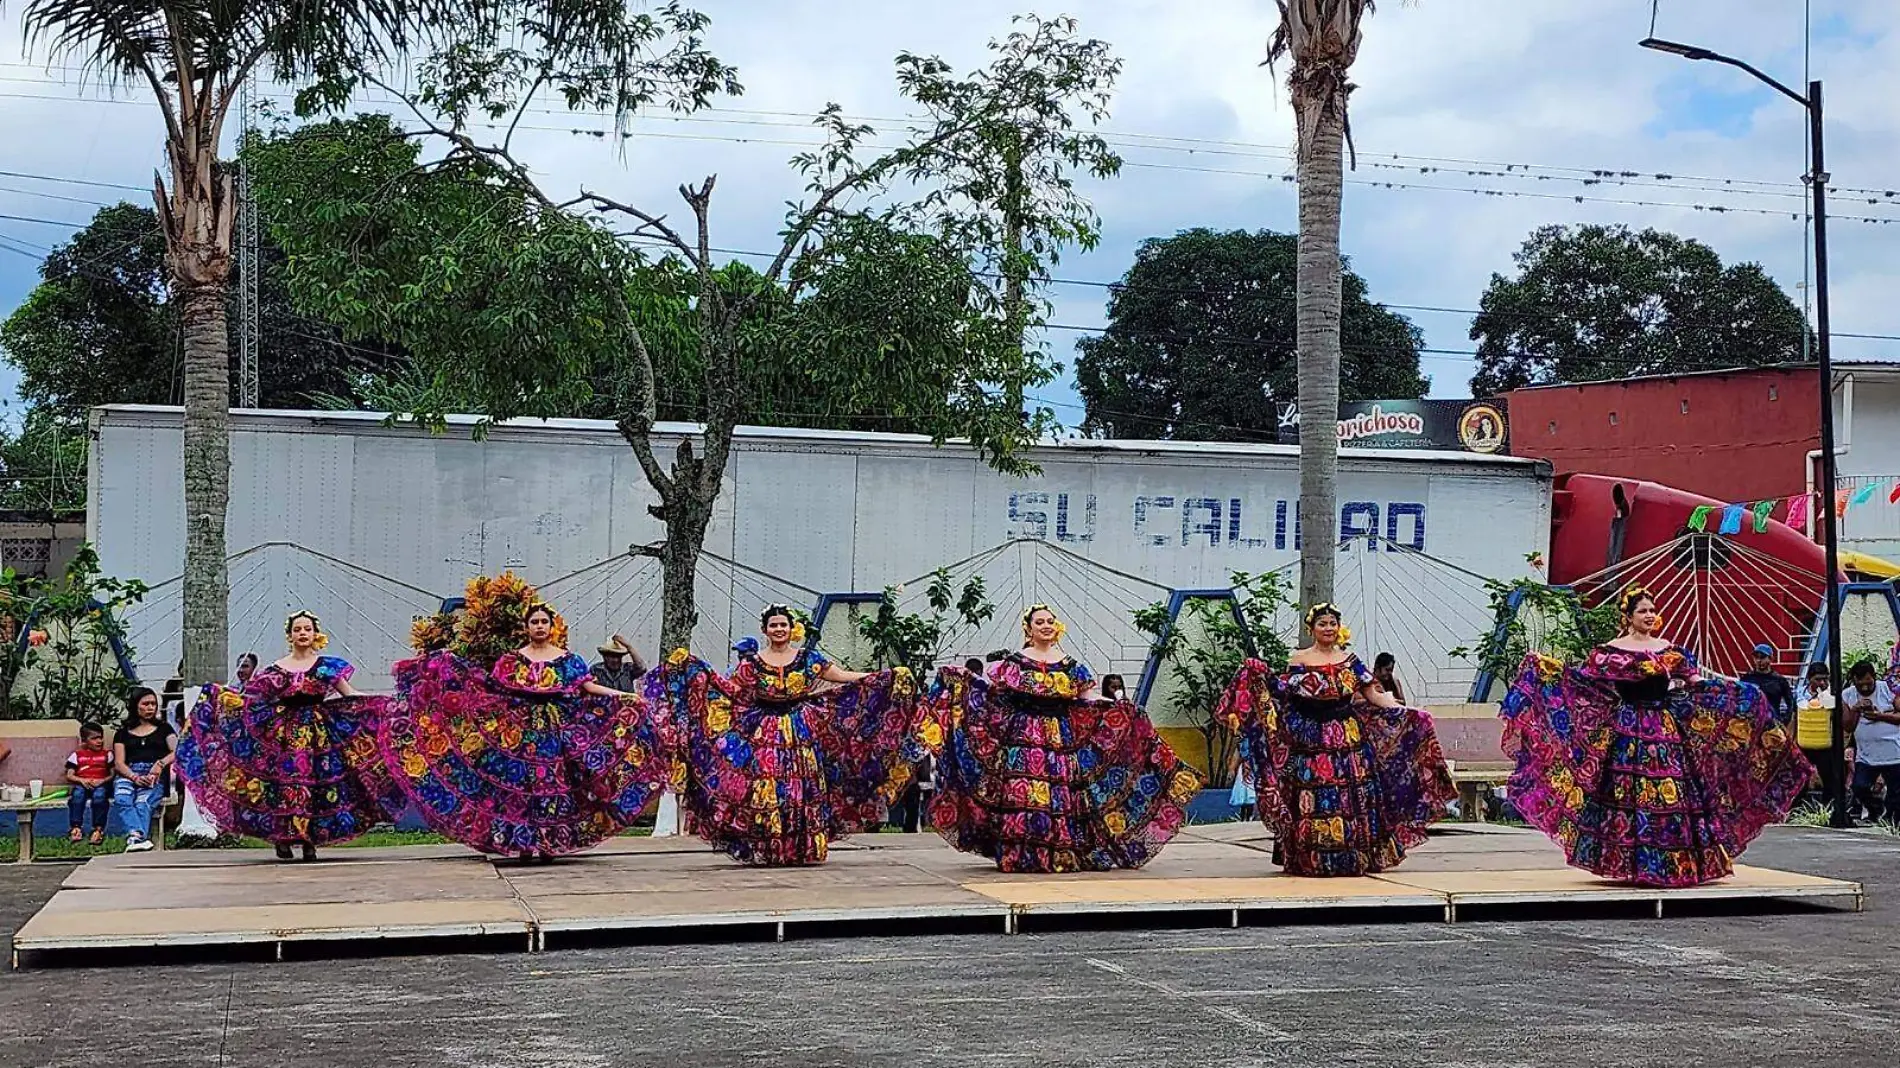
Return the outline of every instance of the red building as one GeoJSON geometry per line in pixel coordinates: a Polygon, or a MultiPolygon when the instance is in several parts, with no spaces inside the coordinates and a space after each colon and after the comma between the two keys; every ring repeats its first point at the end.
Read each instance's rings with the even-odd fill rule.
{"type": "Polygon", "coordinates": [[[1733,370],[1518,389],[1508,395],[1511,453],[1550,460],[1559,475],[1576,472],[1644,480],[1722,501],[1757,500],[1792,495],[1807,489],[1807,455],[1819,447],[1818,382],[1814,368],[1789,367],[1733,370]]]}

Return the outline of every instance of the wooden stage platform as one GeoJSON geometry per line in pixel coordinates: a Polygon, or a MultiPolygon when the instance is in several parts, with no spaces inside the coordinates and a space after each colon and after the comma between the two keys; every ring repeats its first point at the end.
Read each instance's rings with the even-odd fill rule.
{"type": "Polygon", "coordinates": [[[15,934],[13,963],[55,963],[62,954],[91,950],[244,949],[281,958],[296,943],[359,943],[358,951],[420,940],[477,938],[531,953],[603,936],[688,938],[785,937],[816,925],[874,927],[883,932],[965,925],[1011,934],[1049,924],[1140,913],[1144,923],[1241,926],[1347,910],[1398,920],[1455,922],[1487,907],[1531,908],[1552,916],[1614,905],[1661,917],[1670,903],[1742,900],[1765,908],[1814,900],[1859,909],[1860,884],[1744,866],[1730,879],[1687,890],[1657,890],[1610,883],[1564,866],[1560,853],[1536,832],[1472,825],[1444,825],[1395,872],[1368,878],[1315,879],[1284,876],[1270,862],[1271,841],[1257,824],[1191,826],[1143,871],[1051,876],[1003,875],[981,859],[954,852],[935,835],[865,835],[836,846],[827,865],[800,869],[746,868],[691,839],[620,838],[586,854],[538,867],[491,861],[456,846],[330,849],[317,863],[280,863],[264,850],[171,851],[98,857],[75,869],[49,903],[15,934]]]}

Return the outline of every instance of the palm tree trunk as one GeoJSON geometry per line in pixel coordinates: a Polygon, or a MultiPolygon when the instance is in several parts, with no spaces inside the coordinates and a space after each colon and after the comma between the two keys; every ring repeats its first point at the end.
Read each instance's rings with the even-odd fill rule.
{"type": "Polygon", "coordinates": [[[1314,132],[1298,163],[1299,228],[1296,305],[1300,431],[1300,593],[1303,606],[1332,600],[1338,531],[1337,493],[1338,445],[1336,429],[1341,361],[1341,196],[1343,180],[1343,109],[1295,88],[1293,104],[1303,126],[1314,132]]]}
{"type": "Polygon", "coordinates": [[[227,655],[228,611],[228,576],[225,533],[229,491],[229,342],[226,307],[227,285],[197,283],[179,285],[180,322],[184,340],[184,492],[186,519],[186,555],[182,594],[184,610],[184,678],[187,685],[200,685],[225,678],[227,655]]]}

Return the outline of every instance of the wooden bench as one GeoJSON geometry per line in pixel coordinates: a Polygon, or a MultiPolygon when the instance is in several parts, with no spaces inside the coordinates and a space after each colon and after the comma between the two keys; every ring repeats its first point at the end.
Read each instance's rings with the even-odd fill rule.
{"type": "MultiPolygon", "coordinates": [[[[69,720],[0,720],[0,737],[13,752],[0,765],[0,784],[25,785],[38,778],[48,791],[65,787],[65,760],[77,745],[79,722],[69,720]]],[[[35,816],[41,812],[62,810],[66,804],[66,795],[56,797],[0,803],[0,813],[13,813],[17,816],[20,838],[19,863],[31,863],[34,854],[33,835],[35,816]]],[[[164,848],[163,823],[166,813],[183,806],[175,770],[164,803],[154,806],[151,839],[158,850],[164,848]]]]}
{"type": "MultiPolygon", "coordinates": [[[[34,821],[37,813],[50,810],[55,811],[65,808],[68,798],[63,796],[19,801],[0,801],[0,812],[13,812],[17,819],[19,840],[18,863],[31,863],[34,859],[34,821]]],[[[167,812],[182,806],[182,798],[174,782],[162,804],[154,806],[148,834],[156,850],[164,850],[166,846],[164,823],[167,812]]]]}
{"type": "Polygon", "coordinates": [[[1447,765],[1453,782],[1458,790],[1461,822],[1487,822],[1486,802],[1497,788],[1507,783],[1515,767],[1507,762],[1485,761],[1448,761],[1447,765]]]}

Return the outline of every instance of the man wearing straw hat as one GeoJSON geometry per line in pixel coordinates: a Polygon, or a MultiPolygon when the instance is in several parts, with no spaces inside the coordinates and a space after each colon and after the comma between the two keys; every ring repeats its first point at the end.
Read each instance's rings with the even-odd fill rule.
{"type": "Polygon", "coordinates": [[[591,673],[594,680],[607,688],[629,693],[638,693],[646,668],[637,653],[624,637],[617,635],[597,648],[602,661],[593,667],[591,673]]]}

